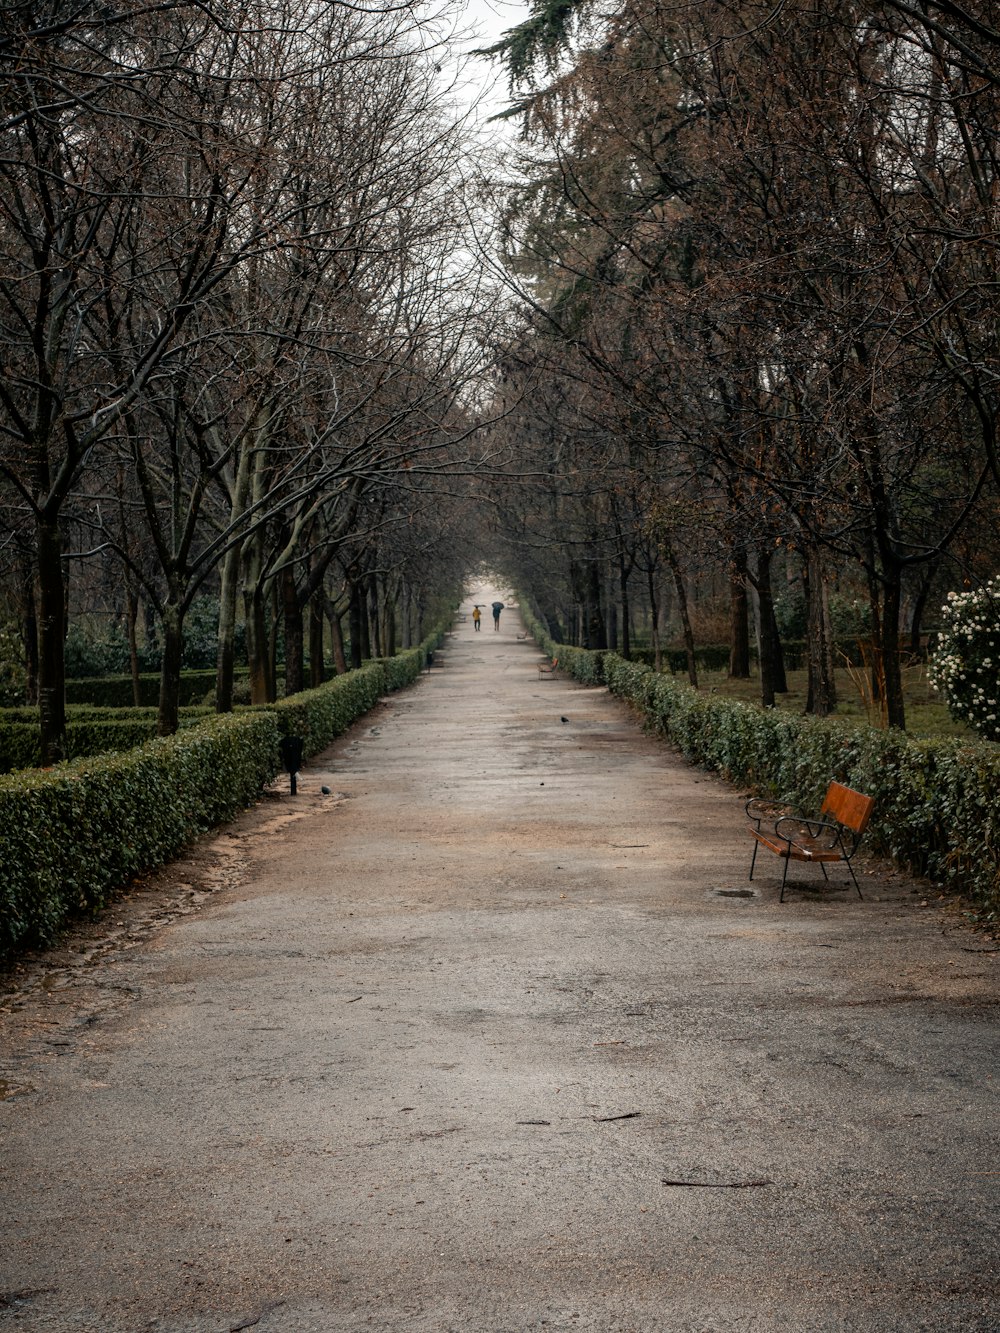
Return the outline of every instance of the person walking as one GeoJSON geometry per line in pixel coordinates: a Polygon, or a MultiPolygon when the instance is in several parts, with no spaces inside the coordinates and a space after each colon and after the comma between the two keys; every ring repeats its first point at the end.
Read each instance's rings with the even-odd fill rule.
{"type": "Polygon", "coordinates": [[[473,622],[475,631],[480,631],[481,625],[481,611],[479,606],[475,604],[472,614],[473,622]]]}
{"type": "Polygon", "coordinates": [[[495,631],[499,631],[499,626],[500,614],[505,604],[499,601],[492,602],[492,611],[495,631]]]}

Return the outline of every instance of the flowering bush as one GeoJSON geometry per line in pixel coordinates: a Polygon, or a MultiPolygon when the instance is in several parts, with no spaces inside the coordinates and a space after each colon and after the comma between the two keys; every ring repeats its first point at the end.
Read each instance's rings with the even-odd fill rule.
{"type": "Polygon", "coordinates": [[[963,593],[950,592],[942,611],[943,623],[938,642],[930,658],[929,675],[934,688],[943,694],[953,717],[966,723],[985,739],[1000,742],[1000,574],[978,589],[963,593]]]}

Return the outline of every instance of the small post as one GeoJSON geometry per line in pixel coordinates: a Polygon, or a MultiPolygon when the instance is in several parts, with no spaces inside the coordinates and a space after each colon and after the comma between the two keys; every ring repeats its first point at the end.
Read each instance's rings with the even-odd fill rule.
{"type": "Polygon", "coordinates": [[[285,735],[280,738],[279,745],[283,765],[290,778],[290,794],[297,795],[297,775],[302,763],[304,744],[303,738],[297,736],[285,735]]]}

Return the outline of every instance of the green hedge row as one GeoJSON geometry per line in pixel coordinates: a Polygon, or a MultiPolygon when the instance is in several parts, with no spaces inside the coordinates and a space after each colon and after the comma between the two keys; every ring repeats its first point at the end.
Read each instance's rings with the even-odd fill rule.
{"type": "Polygon", "coordinates": [[[321,685],[270,705],[257,706],[262,710],[273,712],[277,717],[281,734],[302,737],[306,757],[320,752],[344,732],[356,719],[369,711],[385,693],[403,688],[417,679],[430,653],[442,642],[444,632],[435,632],[416,648],[404,651],[392,658],[374,659],[358,669],[337,677],[321,685]]]}
{"type": "Polygon", "coordinates": [[[433,653],[443,642],[444,632],[440,631],[431,635],[415,648],[403,651],[391,658],[378,659],[386,670],[386,686],[389,691],[400,689],[414,682],[419,676],[433,653]]]}
{"type": "MultiPolygon", "coordinates": [[[[129,721],[138,722],[157,721],[158,710],[155,706],[123,707],[82,705],[67,705],[66,712],[68,722],[129,721]]],[[[0,725],[8,723],[29,723],[37,727],[39,720],[38,708],[34,706],[19,706],[0,709],[0,725]]],[[[215,709],[209,705],[188,705],[179,709],[181,721],[199,720],[215,715],[215,709]]]]}
{"type": "Polygon", "coordinates": [[[358,669],[337,677],[319,686],[271,704],[255,706],[253,710],[272,713],[276,717],[281,734],[302,737],[305,752],[308,757],[322,750],[345,731],[354,721],[372,708],[386,690],[386,672],[381,662],[370,662],[358,669]]]}
{"type": "Polygon", "coordinates": [[[24,948],[51,943],[70,915],[102,906],[114,891],[131,878],[166,861],[194,837],[250,805],[278,770],[278,727],[274,715],[244,713],[213,718],[169,738],[154,739],[129,752],[69,761],[45,770],[34,769],[0,777],[0,959],[24,948]]]}
{"type": "MultiPolygon", "coordinates": [[[[715,671],[729,669],[730,651],[727,646],[715,645],[708,645],[696,648],[695,657],[698,668],[708,671],[715,671]]],[[[663,648],[661,652],[661,659],[667,669],[676,674],[687,674],[687,655],[683,648],[663,648]]],[[[655,651],[651,648],[644,647],[632,649],[629,659],[653,667],[655,660],[655,651]]]]}
{"type": "Polygon", "coordinates": [[[829,781],[835,778],[875,798],[876,805],[867,845],[909,870],[969,896],[994,920],[1000,913],[1000,744],[954,738],[911,738],[905,733],[792,714],[696,691],[687,684],[611,653],[591,653],[555,644],[522,602],[522,613],[539,645],[576,679],[589,684],[600,678],[613,693],[633,705],[651,728],[674,744],[688,759],[758,793],[769,793],[804,810],[817,810],[829,781]]]}
{"type": "MultiPolygon", "coordinates": [[[[66,701],[68,705],[79,704],[108,707],[132,707],[134,703],[131,675],[68,679],[66,683],[66,701]]],[[[216,684],[216,670],[210,669],[182,671],[180,679],[180,705],[187,706],[200,704],[216,684]]],[[[139,677],[140,706],[155,707],[159,702],[160,678],[159,673],[143,673],[139,677]]],[[[247,676],[247,671],[235,673],[238,678],[247,676]]]]}
{"type": "MultiPolygon", "coordinates": [[[[730,648],[725,645],[702,645],[695,650],[696,667],[707,672],[728,671],[730,661],[730,648]]],[[[788,670],[803,669],[806,663],[806,643],[800,640],[782,640],[782,648],[784,664],[788,670]]],[[[662,649],[661,658],[665,669],[674,674],[687,676],[687,656],[685,650],[671,647],[662,649]]],[[[861,650],[856,640],[844,640],[836,643],[834,654],[837,666],[843,665],[845,657],[852,665],[863,665],[861,650]]],[[[632,648],[629,660],[653,667],[655,660],[655,652],[651,647],[632,648]]],[[[751,660],[756,661],[756,648],[751,648],[751,660]]]]}
{"type": "MultiPolygon", "coordinates": [[[[87,709],[71,715],[66,731],[67,753],[70,758],[91,757],[111,751],[129,750],[156,736],[156,710],[123,709],[119,710],[94,710],[95,716],[87,715],[87,709]]],[[[39,727],[36,713],[33,721],[13,719],[5,712],[0,721],[0,773],[39,766],[41,759],[39,727]]],[[[214,714],[208,709],[187,709],[181,714],[180,727],[185,729],[214,714]]]]}
{"type": "MultiPolygon", "coordinates": [[[[70,723],[70,734],[128,750],[67,761],[44,771],[33,767],[0,778],[0,961],[25,948],[52,943],[70,915],[95,910],[132,877],[162,864],[196,836],[250,805],[279,770],[278,740],[285,733],[303,737],[306,755],[316,754],[371,708],[385,692],[411,684],[444,634],[436,633],[418,647],[390,660],[373,662],[316,688],[272,705],[244,709],[229,715],[204,717],[203,710],[191,710],[190,725],[173,737],[148,740],[134,748],[138,730],[155,726],[155,717],[133,716],[142,710],[122,709],[131,716],[121,723],[101,719],[70,723]]],[[[15,720],[0,727],[0,745],[16,732],[30,731],[37,748],[37,725],[15,720]]]]}

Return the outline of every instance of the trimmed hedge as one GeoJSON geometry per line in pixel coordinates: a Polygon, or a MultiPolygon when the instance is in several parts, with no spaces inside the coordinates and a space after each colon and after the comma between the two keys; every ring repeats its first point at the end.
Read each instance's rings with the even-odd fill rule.
{"type": "MultiPolygon", "coordinates": [[[[122,721],[157,722],[158,710],[155,706],[123,707],[80,705],[68,705],[66,711],[68,722],[122,721]]],[[[0,709],[0,725],[10,722],[30,723],[38,727],[39,721],[38,707],[33,706],[19,706],[0,709]]],[[[180,719],[185,722],[199,720],[215,715],[215,709],[209,705],[188,705],[179,709],[180,719]]]]}
{"type": "Polygon", "coordinates": [[[954,738],[912,738],[905,733],[787,713],[696,691],[685,683],[609,652],[589,653],[554,643],[522,601],[522,616],[539,645],[576,679],[589,684],[600,678],[613,693],[635,707],[650,728],[670,741],[690,760],[756,792],[769,794],[805,810],[818,808],[830,779],[840,780],[875,798],[875,812],[868,834],[868,846],[909,870],[970,897],[990,920],[1000,915],[1000,744],[954,738]]]}
{"type": "Polygon", "coordinates": [[[253,706],[252,712],[267,712],[275,715],[281,734],[298,736],[303,739],[305,756],[310,756],[322,750],[345,731],[354,721],[372,708],[386,690],[386,672],[381,662],[370,662],[358,669],[336,677],[322,685],[271,704],[253,706]]]}
{"type": "MultiPolygon", "coordinates": [[[[74,678],[66,680],[66,701],[68,705],[79,704],[108,707],[132,708],[134,703],[131,675],[114,676],[74,678]]],[[[207,694],[216,687],[216,670],[210,669],[182,671],[180,679],[180,705],[187,706],[201,704],[207,694]]],[[[140,706],[155,707],[159,702],[160,673],[144,673],[139,676],[140,706]]],[[[236,672],[236,679],[247,677],[248,672],[236,672]]]]}
{"type": "MultiPolygon", "coordinates": [[[[148,729],[155,728],[155,710],[121,709],[111,715],[127,714],[123,721],[106,720],[106,709],[75,709],[68,731],[71,744],[134,746],[138,737],[146,742],[126,751],[70,760],[46,770],[30,768],[0,778],[0,962],[25,948],[51,944],[73,913],[98,910],[128,880],[163,863],[194,838],[254,802],[279,770],[278,743],[281,734],[302,736],[306,755],[318,753],[372,707],[386,691],[402,688],[415,680],[444,633],[440,632],[391,660],[376,661],[286,700],[217,717],[191,708],[184,728],[173,737],[145,740],[148,729]]],[[[0,727],[0,753],[31,744],[37,759],[37,723],[21,720],[21,710],[10,710],[0,727]]]]}
{"type": "Polygon", "coordinates": [[[355,720],[372,709],[384,694],[403,688],[416,680],[429,656],[444,638],[441,630],[429,636],[417,647],[403,652],[392,658],[374,659],[360,668],[334,678],[320,686],[268,705],[256,706],[261,710],[274,712],[282,734],[302,737],[306,757],[320,752],[346,731],[355,720]]]}
{"type": "Polygon", "coordinates": [[[444,638],[444,632],[440,631],[429,636],[417,647],[403,651],[391,658],[376,659],[385,667],[387,690],[392,691],[406,687],[418,678],[434,650],[440,646],[444,638]]]}
{"type": "MultiPolygon", "coordinates": [[[[156,736],[156,710],[131,709],[90,711],[82,709],[70,715],[66,731],[67,753],[70,758],[90,757],[113,751],[130,750],[156,736]]],[[[32,721],[10,720],[11,709],[0,718],[0,773],[39,766],[41,762],[40,734],[36,712],[32,721]]],[[[206,709],[187,709],[181,714],[180,727],[186,729],[215,714],[206,709]]],[[[15,710],[18,714],[32,710],[15,710]]]]}
{"type": "Polygon", "coordinates": [[[71,914],[99,909],[126,881],[167,861],[195,837],[251,804],[278,770],[278,728],[274,715],[246,714],[215,717],[169,738],[155,739],[127,753],[103,755],[0,777],[0,959],[20,949],[52,943],[71,914]]]}

